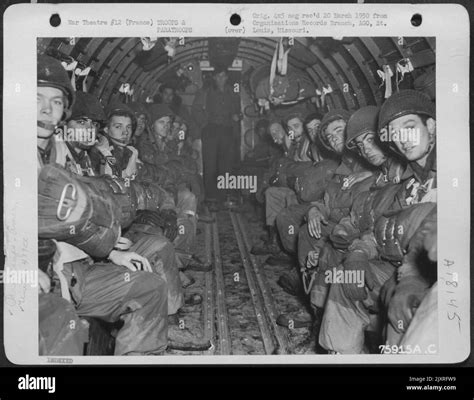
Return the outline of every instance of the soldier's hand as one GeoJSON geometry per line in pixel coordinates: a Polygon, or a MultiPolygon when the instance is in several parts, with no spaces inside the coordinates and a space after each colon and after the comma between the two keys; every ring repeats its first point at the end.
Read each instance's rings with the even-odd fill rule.
{"type": "Polygon", "coordinates": [[[405,332],[415,313],[425,295],[428,288],[428,284],[423,278],[416,276],[411,276],[400,281],[396,287],[393,296],[389,302],[388,313],[388,318],[392,326],[397,332],[401,333],[405,332]]]}
{"type": "Polygon", "coordinates": [[[115,265],[123,266],[134,272],[140,270],[148,272],[152,272],[151,266],[147,258],[143,257],[138,254],[134,252],[124,251],[118,251],[114,250],[109,254],[109,258],[115,265]]]}
{"type": "Polygon", "coordinates": [[[51,286],[51,282],[49,276],[44,272],[40,269],[38,269],[38,285],[39,291],[45,293],[49,293],[51,286]]]}
{"type": "Polygon", "coordinates": [[[308,212],[307,218],[308,222],[308,230],[311,236],[317,238],[317,239],[321,238],[321,224],[327,225],[327,221],[320,211],[316,208],[312,207],[308,212]]]}
{"type": "Polygon", "coordinates": [[[423,243],[424,247],[428,253],[428,256],[432,262],[437,260],[437,227],[436,223],[432,223],[434,224],[426,224],[427,226],[427,232],[424,239],[423,243]]]}
{"type": "Polygon", "coordinates": [[[95,145],[96,148],[100,150],[106,150],[110,151],[110,145],[107,139],[104,135],[99,135],[97,141],[95,145]]]}
{"type": "Polygon", "coordinates": [[[366,179],[372,175],[372,172],[368,171],[364,171],[362,172],[356,173],[349,175],[343,179],[343,183],[342,190],[349,190],[353,185],[366,179]]]}

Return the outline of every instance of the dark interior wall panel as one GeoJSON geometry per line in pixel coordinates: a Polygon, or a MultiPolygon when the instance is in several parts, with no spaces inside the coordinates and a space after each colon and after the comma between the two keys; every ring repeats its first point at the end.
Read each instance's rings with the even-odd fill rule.
{"type": "Polygon", "coordinates": [[[312,65],[318,61],[317,56],[309,50],[309,42],[307,38],[295,38],[295,43],[296,43],[295,47],[296,49],[300,49],[300,53],[302,57],[301,61],[308,66],[312,65]]]}
{"type": "Polygon", "coordinates": [[[321,90],[321,89],[323,85],[323,81],[322,79],[315,70],[310,67],[309,66],[306,70],[306,72],[315,84],[315,88],[321,90]]]}
{"type": "MultiPolygon", "coordinates": [[[[279,38],[255,38],[255,41],[262,45],[263,46],[267,47],[269,54],[273,57],[273,56],[276,46],[279,42],[279,38]]],[[[289,53],[288,62],[291,64],[296,68],[304,70],[308,65],[307,65],[299,60],[295,56],[292,52],[291,49],[289,53]]],[[[296,40],[295,43],[297,43],[296,40]]]]}
{"type": "Polygon", "coordinates": [[[345,80],[345,86],[347,83],[350,87],[342,87],[341,89],[352,102],[351,108],[356,109],[360,107],[359,102],[359,97],[362,98],[362,105],[365,101],[361,89],[361,84],[356,79],[353,73],[352,69],[349,65],[341,55],[340,53],[334,53],[332,58],[333,60],[333,64],[336,66],[339,73],[345,80]],[[353,95],[355,92],[356,96],[353,95]]]}
{"type": "Polygon", "coordinates": [[[375,84],[378,79],[377,71],[380,67],[380,60],[374,55],[370,52],[366,44],[365,45],[366,38],[357,38],[352,44],[358,51],[363,59],[362,64],[365,66],[367,74],[372,80],[375,84]]]}
{"type": "MultiPolygon", "coordinates": [[[[332,93],[325,98],[330,99],[334,108],[346,108],[346,103],[344,98],[341,92],[337,90],[337,82],[333,76],[328,74],[329,73],[323,69],[323,64],[318,62],[319,63],[314,64],[312,68],[313,68],[318,75],[323,79],[323,86],[331,85],[333,89],[333,93],[332,93]]],[[[319,89],[322,90],[322,87],[319,89]]]]}
{"type": "Polygon", "coordinates": [[[75,46],[75,40],[77,39],[73,38],[65,37],[66,38],[61,38],[53,40],[53,42],[57,40],[57,44],[55,43],[52,45],[62,52],[69,55],[73,50],[75,46]],[[74,44],[70,44],[72,39],[74,44]]]}
{"type": "Polygon", "coordinates": [[[365,47],[369,56],[370,57],[374,60],[376,67],[376,69],[380,69],[383,65],[384,61],[377,46],[374,42],[372,38],[366,37],[360,39],[361,42],[365,47]]]}
{"type": "MultiPolygon", "coordinates": [[[[327,97],[333,101],[333,106],[339,108],[346,108],[347,104],[345,99],[342,93],[338,90],[339,84],[336,78],[327,67],[321,58],[322,57],[318,57],[318,62],[314,64],[312,68],[313,68],[324,81],[324,86],[331,85],[333,92],[327,97]]],[[[315,55],[318,52],[315,45],[311,45],[310,49],[315,55]]]]}
{"type": "MultiPolygon", "coordinates": [[[[321,89],[323,84],[322,79],[320,78],[315,70],[311,68],[307,68],[306,71],[306,72],[313,82],[315,82],[315,87],[321,89]]],[[[316,97],[316,92],[315,95],[316,97]]]]}
{"type": "MultiPolygon", "coordinates": [[[[101,52],[98,57],[99,61],[99,65],[98,73],[100,78],[98,82],[98,86],[97,95],[101,98],[107,85],[109,81],[112,86],[114,82],[110,82],[110,77],[116,75],[116,67],[118,63],[122,56],[123,58],[124,47],[129,40],[130,39],[116,39],[107,46],[101,52]]],[[[105,101],[109,99],[104,98],[105,101]]]]}
{"type": "Polygon", "coordinates": [[[100,71],[103,61],[103,57],[100,55],[111,51],[113,47],[113,43],[117,41],[117,39],[109,38],[105,39],[102,38],[98,39],[94,39],[90,45],[95,47],[88,61],[88,65],[90,65],[97,73],[96,77],[93,79],[89,88],[96,96],[97,92],[100,86],[99,85],[101,78],[100,71]]]}
{"type": "Polygon", "coordinates": [[[360,49],[364,49],[363,53],[366,53],[366,58],[367,62],[366,65],[371,74],[374,83],[374,87],[377,88],[374,92],[374,96],[378,105],[382,104],[383,100],[383,94],[381,86],[382,82],[381,78],[377,75],[377,70],[382,70],[383,63],[383,59],[379,55],[375,43],[369,38],[360,38],[359,42],[360,49]]]}
{"type": "Polygon", "coordinates": [[[51,38],[41,38],[41,37],[37,39],[37,51],[38,53],[42,53],[46,51],[50,46],[51,40],[51,38]]]}
{"type": "Polygon", "coordinates": [[[76,44],[73,48],[70,54],[70,56],[79,61],[83,61],[84,57],[88,57],[87,53],[88,53],[87,49],[89,44],[92,40],[91,38],[76,38],[76,44]]]}
{"type": "Polygon", "coordinates": [[[87,62],[89,66],[91,63],[97,63],[97,57],[98,53],[103,46],[104,46],[106,42],[104,39],[100,38],[100,39],[95,38],[90,41],[89,41],[87,46],[85,49],[85,54],[81,55],[81,58],[86,64],[87,62]]]}
{"type": "Polygon", "coordinates": [[[153,89],[149,83],[149,82],[156,76],[149,72],[147,73],[142,72],[138,77],[136,80],[136,84],[144,88],[146,91],[152,93],[153,89]]]}
{"type": "Polygon", "coordinates": [[[366,105],[370,104],[375,105],[377,104],[377,100],[375,94],[379,88],[375,84],[374,78],[370,68],[365,61],[356,44],[353,42],[345,47],[347,53],[351,55],[353,62],[358,66],[354,68],[354,74],[356,78],[359,82],[363,82],[361,78],[363,75],[364,79],[365,85],[362,85],[362,91],[364,92],[366,105]]]}
{"type": "Polygon", "coordinates": [[[138,88],[142,89],[142,85],[141,87],[137,82],[138,77],[143,73],[142,67],[141,69],[136,63],[131,63],[129,67],[128,75],[127,80],[129,82],[135,87],[140,87],[138,88]]]}
{"type": "Polygon", "coordinates": [[[331,57],[325,57],[316,45],[311,46],[311,50],[317,55],[320,62],[318,64],[324,67],[330,77],[332,81],[331,86],[333,90],[333,93],[337,94],[342,100],[340,105],[345,108],[353,108],[354,104],[353,97],[347,92],[343,92],[343,87],[345,83],[349,83],[350,81],[346,75],[342,70],[331,57]]]}
{"type": "MultiPolygon", "coordinates": [[[[262,56],[257,54],[249,54],[241,50],[237,57],[256,65],[262,64],[262,56]]],[[[159,84],[161,83],[161,76],[157,73],[151,80],[147,82],[148,91],[147,96],[149,95],[153,96],[157,92],[159,84]]],[[[188,57],[186,61],[192,60],[188,57]]],[[[267,62],[271,62],[271,60],[267,60],[267,62]]]]}
{"type": "Polygon", "coordinates": [[[428,47],[433,53],[434,54],[436,50],[436,42],[435,44],[436,39],[433,37],[429,37],[425,38],[428,47]]]}
{"type": "MultiPolygon", "coordinates": [[[[397,61],[407,57],[413,60],[416,69],[413,78],[419,75],[435,62],[435,38],[404,37],[401,45],[396,37],[359,37],[337,43],[323,51],[317,46],[318,38],[304,38],[296,37],[289,53],[289,66],[307,74],[319,89],[330,84],[334,92],[326,97],[330,107],[354,108],[368,104],[382,104],[384,90],[381,79],[376,72],[387,62],[393,69],[397,61]],[[347,94],[343,89],[344,82],[348,84],[351,90],[347,94]]],[[[191,60],[209,59],[209,40],[203,37],[185,38],[185,43],[177,47],[177,52],[172,62],[147,71],[135,62],[135,56],[142,48],[139,38],[76,38],[72,45],[69,38],[42,38],[38,41],[40,50],[51,48],[70,56],[93,69],[94,73],[89,76],[87,81],[89,92],[100,97],[105,102],[117,96],[120,85],[125,82],[131,84],[137,97],[143,101],[146,97],[154,94],[162,81],[168,77],[181,65],[191,60]]],[[[247,37],[241,39],[238,46],[236,57],[255,67],[270,64],[280,37],[247,37]]]]}
{"type": "Polygon", "coordinates": [[[170,72],[171,70],[176,69],[180,65],[195,59],[201,59],[202,55],[206,53],[207,48],[205,44],[200,44],[180,51],[176,55],[171,63],[162,65],[151,71],[147,71],[146,73],[151,73],[157,76],[163,76],[170,72]]]}
{"type": "Polygon", "coordinates": [[[105,99],[109,98],[111,94],[118,90],[122,83],[129,83],[124,79],[123,74],[130,62],[134,58],[135,54],[134,51],[138,44],[134,39],[129,40],[123,45],[123,50],[111,66],[114,72],[110,76],[108,80],[103,82],[103,85],[101,97],[105,99]]]}
{"type": "Polygon", "coordinates": [[[404,57],[398,46],[396,46],[392,38],[382,37],[375,37],[371,39],[374,43],[376,47],[376,51],[379,53],[381,58],[383,59],[384,63],[393,64],[395,63],[404,57]]]}
{"type": "Polygon", "coordinates": [[[125,66],[121,75],[122,75],[123,80],[132,84],[133,80],[131,79],[133,75],[134,71],[141,68],[132,60],[134,59],[130,58],[128,60],[124,60],[124,62],[125,66]]]}

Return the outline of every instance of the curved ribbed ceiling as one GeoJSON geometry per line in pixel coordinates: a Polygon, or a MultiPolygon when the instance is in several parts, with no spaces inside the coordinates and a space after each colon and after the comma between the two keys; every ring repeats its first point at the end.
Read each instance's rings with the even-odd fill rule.
{"type": "MultiPolygon", "coordinates": [[[[333,106],[353,109],[366,104],[380,104],[383,99],[383,90],[380,86],[382,82],[377,73],[385,63],[394,66],[399,59],[410,58],[415,69],[409,80],[424,72],[424,68],[435,63],[435,43],[434,38],[407,37],[403,38],[377,37],[372,38],[366,37],[334,39],[326,38],[295,38],[295,42],[289,54],[289,65],[308,74],[319,89],[330,84],[334,91],[328,100],[333,106]],[[347,91],[342,89],[346,85],[347,91]]],[[[227,39],[194,37],[185,39],[184,45],[178,46],[175,57],[168,64],[166,55],[153,61],[145,67],[138,62],[136,58],[142,49],[140,38],[77,38],[71,43],[70,38],[54,39],[39,39],[39,51],[56,51],[73,58],[86,66],[90,66],[94,72],[88,77],[87,84],[90,92],[107,102],[119,95],[119,89],[122,83],[128,83],[133,87],[138,99],[142,100],[155,94],[161,82],[182,64],[194,60],[200,60],[212,58],[211,62],[216,62],[215,47],[223,44],[218,41],[227,39]]],[[[244,60],[244,69],[270,63],[276,46],[280,38],[272,37],[244,37],[237,44],[235,57],[244,60]]]]}

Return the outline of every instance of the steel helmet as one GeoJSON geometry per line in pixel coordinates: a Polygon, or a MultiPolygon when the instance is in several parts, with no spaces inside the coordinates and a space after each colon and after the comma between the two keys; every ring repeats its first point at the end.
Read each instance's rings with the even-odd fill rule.
{"type": "Polygon", "coordinates": [[[66,109],[71,109],[75,99],[75,92],[68,74],[62,65],[60,61],[50,56],[45,55],[41,55],[38,57],[37,68],[37,85],[41,87],[54,87],[61,90],[66,96],[68,103],[66,109]]]}
{"type": "Polygon", "coordinates": [[[361,108],[352,114],[347,124],[346,131],[346,147],[351,150],[356,149],[355,140],[358,136],[369,133],[374,133],[372,134],[377,135],[377,127],[379,108],[376,106],[367,106],[361,108]]]}
{"type": "Polygon", "coordinates": [[[85,117],[98,122],[103,123],[107,120],[102,106],[100,103],[99,99],[91,94],[79,91],[76,94],[75,101],[72,108],[71,113],[70,119],[77,119],[83,117],[85,117]]]}
{"type": "Polygon", "coordinates": [[[406,89],[395,93],[385,101],[381,107],[379,117],[378,127],[380,131],[388,125],[392,121],[402,116],[408,115],[410,114],[423,115],[436,119],[436,114],[435,105],[426,94],[416,90],[406,89]]]}
{"type": "Polygon", "coordinates": [[[333,109],[328,112],[324,115],[320,125],[318,129],[318,136],[321,142],[326,149],[332,152],[334,151],[327,141],[324,135],[324,131],[329,124],[335,121],[339,120],[343,120],[347,123],[350,117],[351,113],[344,109],[333,109]]]}

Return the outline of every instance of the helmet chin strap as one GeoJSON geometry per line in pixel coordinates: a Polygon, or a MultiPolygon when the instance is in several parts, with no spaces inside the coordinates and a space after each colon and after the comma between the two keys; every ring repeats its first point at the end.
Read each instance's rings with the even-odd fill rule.
{"type": "Polygon", "coordinates": [[[41,128],[45,129],[49,131],[54,132],[57,127],[57,125],[55,124],[51,124],[40,121],[37,121],[37,126],[41,128]]]}
{"type": "Polygon", "coordinates": [[[109,135],[108,134],[104,134],[105,136],[113,142],[116,142],[124,145],[125,147],[127,144],[127,142],[119,139],[113,138],[109,135]]]}
{"type": "Polygon", "coordinates": [[[434,143],[431,143],[427,148],[426,152],[423,154],[422,158],[430,154],[435,145],[434,143]]]}

